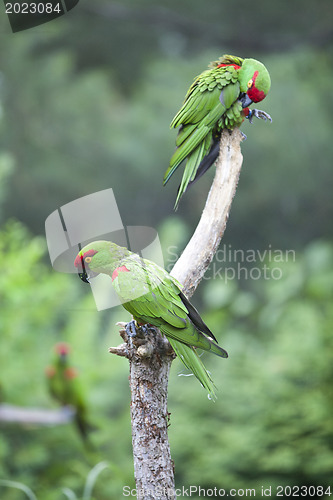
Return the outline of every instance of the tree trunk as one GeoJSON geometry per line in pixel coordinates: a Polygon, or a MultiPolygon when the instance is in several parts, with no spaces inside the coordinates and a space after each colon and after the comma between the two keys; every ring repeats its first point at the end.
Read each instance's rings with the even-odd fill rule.
{"type": "MultiPolygon", "coordinates": [[[[168,377],[171,363],[175,356],[168,342],[157,329],[149,327],[143,336],[134,340],[127,338],[123,323],[119,323],[122,327],[120,333],[126,343],[114,348],[110,348],[110,352],[128,358],[130,363],[131,414],[132,424],[132,437],[137,498],[141,500],[170,500],[176,498],[173,465],[171,457],[167,431],[169,423],[167,404],[168,377]]],[[[220,152],[216,165],[216,173],[199,223],[191,239],[170,273],[184,285],[183,292],[189,298],[194,292],[211,262],[219,245],[225,229],[232,201],[236,190],[242,162],[240,146],[243,136],[237,127],[231,134],[227,129],[222,132],[220,144],[220,152]]]]}
{"type": "Polygon", "coordinates": [[[124,323],[117,323],[121,327],[120,334],[126,343],[114,348],[110,348],[110,352],[128,358],[130,365],[131,417],[134,467],[137,495],[138,500],[159,500],[175,499],[173,463],[171,457],[167,431],[169,423],[169,416],[167,408],[167,400],[168,382],[170,367],[175,355],[169,343],[156,328],[150,326],[146,328],[144,333],[139,331],[134,339],[128,339],[124,323]]]}
{"type": "Polygon", "coordinates": [[[147,357],[135,354],[130,359],[131,412],[133,453],[137,494],[137,499],[175,499],[174,490],[173,464],[171,457],[167,431],[169,423],[169,417],[167,407],[168,380],[171,363],[173,359],[172,351],[165,344],[158,330],[151,329],[148,342],[145,346],[149,354],[147,357]]]}

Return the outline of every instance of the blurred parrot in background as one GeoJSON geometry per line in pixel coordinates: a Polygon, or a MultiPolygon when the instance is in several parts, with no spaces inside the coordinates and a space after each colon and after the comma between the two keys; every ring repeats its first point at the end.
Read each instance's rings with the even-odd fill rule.
{"type": "Polygon", "coordinates": [[[182,196],[190,185],[202,176],[216,160],[218,156],[220,135],[223,129],[233,130],[235,127],[239,127],[246,117],[252,123],[253,117],[272,121],[271,117],[263,111],[255,109],[250,110],[248,106],[261,101],[267,96],[271,85],[270,76],[265,66],[260,62],[254,59],[243,59],[236,56],[224,55],[217,60],[211,63],[210,68],[199,75],[194,81],[187,93],[183,105],[172,121],[170,127],[175,128],[180,127],[176,141],[176,149],[171,159],[170,164],[164,175],[164,186],[179,166],[186,158],[187,160],[175,204],[176,209],[182,196]]]}
{"type": "Polygon", "coordinates": [[[108,241],[96,241],[85,246],[76,257],[74,264],[82,280],[89,283],[91,279],[101,273],[109,276],[113,286],[125,309],[133,315],[134,320],[126,325],[126,331],[130,338],[135,335],[138,326],[144,330],[146,324],[150,324],[158,328],[168,339],[176,354],[184,364],[197,378],[214,400],[216,396],[214,383],[198,355],[196,348],[211,352],[223,358],[229,357],[227,352],[217,344],[217,340],[202,319],[197,311],[181,291],[182,287],[180,283],[162,268],[153,262],[142,258],[125,248],[108,241]]]}
{"type": "Polygon", "coordinates": [[[54,345],[55,356],[52,364],[47,367],[45,371],[48,383],[48,388],[51,396],[59,403],[63,406],[71,406],[75,411],[74,421],[79,432],[84,442],[87,443],[88,433],[93,427],[88,423],[86,415],[87,412],[86,405],[81,393],[81,389],[77,381],[78,371],[70,365],[69,358],[70,346],[64,342],[54,345]]]}

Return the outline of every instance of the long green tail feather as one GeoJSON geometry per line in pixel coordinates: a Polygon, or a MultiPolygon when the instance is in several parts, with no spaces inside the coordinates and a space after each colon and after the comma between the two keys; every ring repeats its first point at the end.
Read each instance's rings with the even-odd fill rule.
{"type": "Polygon", "coordinates": [[[180,199],[185,192],[187,188],[190,181],[194,179],[196,172],[203,158],[205,149],[204,148],[204,140],[195,150],[188,159],[185,168],[183,176],[178,191],[176,201],[174,207],[175,211],[177,209],[180,199]]]}
{"type": "Polygon", "coordinates": [[[194,348],[185,344],[179,342],[169,337],[168,339],[176,354],[181,360],[188,369],[194,374],[201,384],[208,392],[213,400],[216,400],[215,386],[211,377],[194,348]]]}
{"type": "Polygon", "coordinates": [[[188,158],[186,164],[181,182],[179,187],[175,204],[173,209],[177,210],[180,200],[183,195],[186,191],[190,183],[194,181],[199,167],[202,161],[205,156],[209,151],[211,144],[212,139],[212,135],[210,132],[205,138],[199,145],[191,154],[188,158]]]}

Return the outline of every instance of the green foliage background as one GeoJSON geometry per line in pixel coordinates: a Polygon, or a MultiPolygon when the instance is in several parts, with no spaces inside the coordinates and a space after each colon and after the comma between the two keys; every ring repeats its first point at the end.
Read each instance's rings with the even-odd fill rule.
{"type": "MultiPolygon", "coordinates": [[[[30,487],[40,500],[57,500],[65,497],[60,488],[69,487],[80,495],[88,473],[96,463],[106,459],[111,466],[98,478],[94,491],[96,500],[119,499],[126,484],[134,487],[129,413],[128,362],[108,355],[108,346],[120,343],[115,323],[129,318],[123,308],[97,313],[90,291],[75,276],[56,273],[48,261],[43,221],[56,208],[80,197],[112,186],[124,224],[157,227],[168,267],[186,244],[201,213],[213,174],[209,173],[185,196],[177,214],[171,213],[180,174],[162,189],[162,177],[174,148],[175,133],[168,126],[194,76],[224,52],[261,59],[271,72],[272,90],[260,107],[272,115],[274,124],[258,123],[242,126],[249,139],[241,146],[244,157],[242,174],[221,249],[260,252],[254,262],[231,262],[217,257],[194,298],[204,318],[230,355],[227,361],[204,356],[218,388],[218,400],[214,405],[193,377],[178,377],[185,372],[177,360],[173,364],[169,385],[170,439],[178,487],[193,485],[209,488],[257,488],[281,485],[331,485],[333,465],[333,314],[332,173],[332,94],[333,62],[332,3],[327,0],[295,2],[236,2],[210,0],[209,7],[196,0],[162,2],[142,1],[83,1],[61,20],[13,35],[4,15],[0,23],[0,258],[0,373],[1,403],[30,407],[56,408],[46,389],[44,370],[52,356],[52,345],[63,339],[72,345],[72,362],[79,370],[91,417],[98,429],[91,434],[96,450],[87,453],[72,425],[49,427],[0,423],[0,478],[19,481],[30,487]],[[225,267],[238,269],[238,264],[246,268],[238,279],[226,280],[225,267]],[[275,258],[259,260],[270,247],[275,258]],[[286,250],[293,250],[295,258],[286,259],[286,250]],[[267,265],[268,279],[263,278],[262,266],[267,265]],[[259,269],[250,279],[244,279],[254,268],[259,269]],[[273,250],[279,250],[283,257],[279,260],[273,250]]],[[[0,486],[1,500],[20,500],[24,493],[0,486]]]]}

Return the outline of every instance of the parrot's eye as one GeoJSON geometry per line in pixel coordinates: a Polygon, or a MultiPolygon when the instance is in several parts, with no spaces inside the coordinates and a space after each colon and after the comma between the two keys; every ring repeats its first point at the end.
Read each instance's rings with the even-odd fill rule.
{"type": "Polygon", "coordinates": [[[89,257],[87,257],[84,259],[87,264],[89,264],[91,262],[92,258],[88,256],[89,257]]]}
{"type": "Polygon", "coordinates": [[[251,88],[253,84],[253,80],[251,79],[250,79],[247,84],[247,87],[250,88],[251,88]]]}

